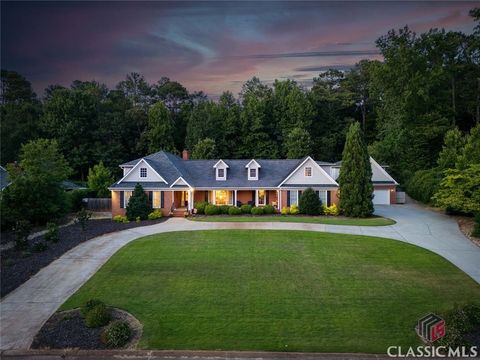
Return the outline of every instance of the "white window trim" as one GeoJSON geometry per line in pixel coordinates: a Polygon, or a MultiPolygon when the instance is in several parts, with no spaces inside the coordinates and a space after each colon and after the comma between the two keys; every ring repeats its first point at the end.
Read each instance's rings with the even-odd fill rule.
{"type": "Polygon", "coordinates": [[[139,170],[139,177],[142,178],[147,178],[148,176],[148,171],[146,167],[140,167],[139,170]],[[145,176],[142,176],[142,170],[145,170],[145,176]]]}
{"type": "Polygon", "coordinates": [[[133,194],[133,191],[124,191],[124,199],[123,197],[124,203],[124,209],[126,209],[130,199],[133,194]],[[128,200],[126,194],[129,193],[130,193],[130,197],[129,195],[128,200]]]}
{"type": "Polygon", "coordinates": [[[258,168],[248,168],[248,180],[258,180],[258,168]],[[255,170],[255,176],[251,176],[251,171],[254,170],[255,170]]]}
{"type": "Polygon", "coordinates": [[[166,180],[150,165],[148,163],[145,159],[142,158],[141,160],[137,162],[137,163],[128,173],[124,175],[125,176],[116,183],[118,184],[122,183],[125,178],[129,176],[129,174],[133,172],[136,168],[138,168],[141,163],[145,164],[147,168],[148,168],[159,177],[161,181],[167,184],[168,184],[166,180]]]}
{"type": "Polygon", "coordinates": [[[163,191],[153,191],[152,194],[152,208],[157,209],[161,209],[161,192],[163,191]],[[158,207],[155,206],[155,196],[156,192],[158,195],[158,207]]]}
{"type": "Polygon", "coordinates": [[[254,181],[258,180],[259,172],[259,168],[260,170],[261,166],[258,162],[253,159],[244,167],[247,168],[247,179],[253,181],[254,181]],[[255,169],[255,176],[252,177],[250,174],[250,170],[253,170],[251,169],[255,169]]]}
{"type": "Polygon", "coordinates": [[[216,180],[218,180],[222,181],[226,180],[226,168],[217,168],[216,171],[216,180]],[[223,170],[224,174],[223,175],[225,176],[220,176],[219,174],[219,170],[223,170]]]}
{"type": "Polygon", "coordinates": [[[256,200],[255,202],[257,207],[264,206],[266,205],[266,192],[269,190],[263,189],[257,189],[256,192],[256,200]],[[264,197],[263,202],[261,205],[259,202],[260,197],[259,195],[259,191],[264,191],[264,197]]]}
{"type": "Polygon", "coordinates": [[[298,206],[299,198],[299,191],[301,190],[290,190],[290,193],[288,201],[291,204],[288,206],[292,206],[293,205],[298,206]],[[296,203],[294,204],[292,204],[291,199],[291,194],[294,192],[296,192],[296,203]]]}
{"type": "Polygon", "coordinates": [[[308,166],[307,165],[304,169],[304,176],[307,177],[312,177],[312,167],[308,166]],[[307,174],[307,169],[311,170],[310,171],[310,175],[307,174]]]}
{"type": "Polygon", "coordinates": [[[334,185],[338,186],[338,184],[325,170],[321,168],[321,166],[316,163],[309,155],[305,160],[292,171],[278,186],[279,187],[280,187],[287,181],[309,160],[313,161],[314,166],[316,166],[322,174],[326,176],[326,178],[330,180],[331,182],[332,183],[327,185],[334,185]]]}

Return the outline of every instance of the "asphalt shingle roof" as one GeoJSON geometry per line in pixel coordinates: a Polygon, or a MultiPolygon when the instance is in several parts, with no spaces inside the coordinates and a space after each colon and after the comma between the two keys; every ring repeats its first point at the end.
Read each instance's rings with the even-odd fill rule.
{"type": "Polygon", "coordinates": [[[10,182],[8,178],[8,173],[5,168],[4,168],[0,166],[0,190],[2,190],[9,185],[10,182]]]}

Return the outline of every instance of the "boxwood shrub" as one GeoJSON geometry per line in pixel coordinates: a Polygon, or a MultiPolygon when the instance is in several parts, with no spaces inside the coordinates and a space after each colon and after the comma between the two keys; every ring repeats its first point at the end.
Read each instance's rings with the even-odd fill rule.
{"type": "Polygon", "coordinates": [[[220,213],[223,214],[228,214],[229,212],[229,210],[230,206],[228,205],[222,205],[220,206],[219,207],[220,213]]]}
{"type": "Polygon", "coordinates": [[[85,321],[85,325],[90,328],[95,328],[103,326],[109,323],[111,319],[111,310],[103,304],[97,305],[91,310],[86,314],[85,321]]]}
{"type": "Polygon", "coordinates": [[[105,304],[101,301],[97,299],[91,299],[87,301],[80,307],[80,312],[83,317],[85,317],[87,314],[89,312],[98,305],[103,305],[105,304]]]}
{"type": "Polygon", "coordinates": [[[261,207],[253,207],[251,210],[251,214],[254,215],[263,215],[264,213],[264,209],[261,207]]]}
{"type": "Polygon", "coordinates": [[[274,213],[275,211],[274,207],[271,205],[266,205],[263,207],[264,213],[265,214],[269,215],[274,213]]]}
{"type": "Polygon", "coordinates": [[[205,210],[205,215],[216,215],[220,213],[220,209],[216,205],[212,205],[210,204],[206,206],[204,212],[205,210]]]}
{"type": "Polygon", "coordinates": [[[252,206],[247,204],[245,204],[241,206],[241,209],[242,213],[246,214],[250,214],[252,209],[252,206]]]}
{"type": "Polygon", "coordinates": [[[205,208],[208,204],[209,203],[205,201],[195,202],[194,207],[196,208],[197,212],[197,214],[205,214],[205,208]]]}
{"type": "Polygon", "coordinates": [[[237,207],[233,207],[233,206],[229,208],[229,215],[238,215],[242,214],[242,212],[241,208],[237,207]]]}
{"type": "Polygon", "coordinates": [[[127,322],[118,320],[109,324],[103,331],[101,335],[101,339],[103,343],[107,345],[107,347],[112,348],[118,348],[124,346],[128,341],[131,335],[131,331],[130,327],[127,322]]]}

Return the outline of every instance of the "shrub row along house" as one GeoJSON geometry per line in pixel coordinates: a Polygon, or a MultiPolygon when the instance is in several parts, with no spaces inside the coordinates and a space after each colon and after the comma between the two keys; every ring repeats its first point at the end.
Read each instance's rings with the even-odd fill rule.
{"type": "MultiPolygon", "coordinates": [[[[217,205],[236,205],[249,204],[255,206],[273,205],[276,209],[297,204],[302,191],[309,187],[315,190],[323,204],[327,206],[338,203],[337,193],[339,186],[336,181],[342,162],[334,163],[315,161],[310,156],[303,159],[271,160],[258,159],[244,160],[190,160],[188,151],[184,150],[181,158],[173,154],[162,151],[120,165],[124,176],[110,187],[112,194],[112,215],[125,215],[126,206],[136,184],[141,184],[151,200],[153,208],[160,208],[165,216],[177,212],[192,211],[196,202],[205,201],[217,205]]],[[[397,182],[371,157],[372,173],[372,180],[374,187],[374,204],[395,204],[397,182]]]]}

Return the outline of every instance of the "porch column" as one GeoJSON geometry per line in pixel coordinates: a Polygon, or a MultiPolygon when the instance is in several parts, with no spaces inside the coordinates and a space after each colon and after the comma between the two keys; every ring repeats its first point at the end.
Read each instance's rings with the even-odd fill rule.
{"type": "Polygon", "coordinates": [[[258,206],[258,190],[259,189],[255,190],[255,195],[256,193],[255,200],[255,206],[258,206]]]}
{"type": "Polygon", "coordinates": [[[237,206],[237,191],[235,188],[234,193],[234,201],[233,206],[237,206]]]}
{"type": "Polygon", "coordinates": [[[190,190],[186,193],[188,194],[188,198],[187,198],[188,203],[187,210],[189,210],[189,211],[193,209],[192,204],[192,198],[193,200],[192,191],[190,190]]]}
{"type": "Polygon", "coordinates": [[[276,190],[277,194],[277,209],[280,210],[281,210],[281,192],[280,190],[276,190]]]}

